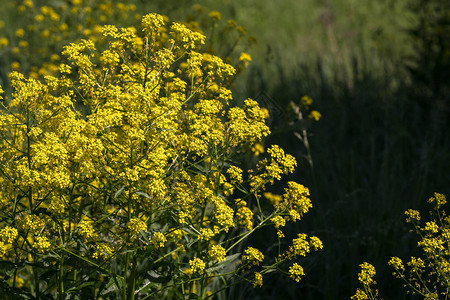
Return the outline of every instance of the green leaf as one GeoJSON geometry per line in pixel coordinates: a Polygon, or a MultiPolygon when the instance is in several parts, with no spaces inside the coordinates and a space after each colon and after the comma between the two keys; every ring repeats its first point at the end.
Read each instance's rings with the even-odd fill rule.
{"type": "Polygon", "coordinates": [[[235,253],[237,254],[233,254],[226,257],[225,260],[217,264],[212,267],[208,268],[207,271],[212,273],[212,272],[220,270],[226,267],[237,260],[240,257],[241,253],[235,253]]]}
{"type": "Polygon", "coordinates": [[[125,188],[125,185],[124,185],[114,194],[114,198],[117,199],[120,194],[122,193],[125,188]]]}
{"type": "Polygon", "coordinates": [[[162,275],[157,273],[152,270],[150,272],[149,270],[145,276],[145,278],[150,280],[150,282],[161,283],[166,283],[171,281],[172,279],[172,277],[169,272],[168,274],[170,275],[162,275]]]}
{"type": "Polygon", "coordinates": [[[102,290],[99,294],[103,296],[116,291],[120,291],[121,287],[123,287],[125,283],[126,282],[122,279],[118,278],[114,278],[112,277],[106,285],[104,290],[102,290]]]}

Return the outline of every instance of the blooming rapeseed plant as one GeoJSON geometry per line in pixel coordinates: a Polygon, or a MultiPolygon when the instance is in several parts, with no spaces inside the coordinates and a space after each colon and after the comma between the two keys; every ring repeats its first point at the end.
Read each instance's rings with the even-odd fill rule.
{"type": "MultiPolygon", "coordinates": [[[[103,26],[96,38],[89,37],[65,46],[62,54],[68,62],[57,66],[53,75],[44,75],[43,81],[13,71],[9,77],[13,89],[0,113],[0,253],[3,259],[14,263],[14,273],[26,281],[19,290],[39,298],[45,293],[61,298],[76,296],[94,298],[98,296],[120,299],[149,298],[181,299],[195,292],[200,297],[211,296],[234,282],[245,280],[261,287],[264,274],[284,267],[293,259],[323,247],[319,238],[300,233],[290,248],[276,258],[266,257],[262,251],[250,246],[242,253],[238,251],[255,231],[269,225],[279,229],[288,222],[300,220],[312,206],[307,188],[290,180],[283,195],[273,195],[274,201],[265,201],[260,195],[284,175],[291,174],[297,165],[295,159],[276,145],[271,146],[253,171],[245,171],[235,165],[235,158],[258,144],[271,132],[265,123],[267,113],[252,99],[245,100],[242,108],[236,106],[227,87],[237,70],[218,57],[201,51],[206,37],[180,23],[170,23],[165,17],[152,13],[143,17],[140,30],[127,27],[103,26]],[[41,274],[50,274],[44,285],[41,274]]],[[[288,274],[297,282],[303,274],[301,267],[295,263],[288,274]]],[[[49,7],[40,10],[43,18],[58,19],[49,7]]],[[[18,291],[17,281],[13,280],[9,292],[18,291]]],[[[78,11],[82,2],[73,1],[72,9],[78,11]]],[[[0,280],[8,282],[10,275],[0,275],[0,280]]],[[[106,17],[111,8],[101,8],[106,17]]]]}

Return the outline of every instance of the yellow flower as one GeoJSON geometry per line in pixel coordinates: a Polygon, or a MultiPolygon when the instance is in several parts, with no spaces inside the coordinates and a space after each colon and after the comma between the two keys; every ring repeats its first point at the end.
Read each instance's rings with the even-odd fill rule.
{"type": "Polygon", "coordinates": [[[50,37],[50,31],[47,29],[46,29],[41,32],[41,36],[42,38],[46,38],[50,37]]]}
{"type": "Polygon", "coordinates": [[[213,22],[216,22],[220,20],[221,19],[221,15],[220,12],[216,11],[211,11],[209,14],[209,16],[213,22]]]}
{"type": "Polygon", "coordinates": [[[25,33],[24,29],[20,28],[16,30],[15,35],[19,38],[20,38],[24,37],[25,33]]]}
{"type": "Polygon", "coordinates": [[[230,166],[230,167],[227,171],[231,179],[232,184],[233,183],[237,182],[242,183],[242,174],[243,170],[238,167],[234,166],[230,166]]]}
{"type": "Polygon", "coordinates": [[[193,273],[203,274],[204,273],[205,265],[204,261],[196,257],[191,260],[189,260],[190,269],[191,269],[193,273]]]}
{"type": "Polygon", "coordinates": [[[364,264],[360,264],[361,270],[359,274],[358,275],[358,279],[361,284],[366,285],[370,285],[374,283],[373,277],[376,275],[376,271],[374,267],[370,264],[366,262],[362,263],[364,264]]]}
{"type": "Polygon", "coordinates": [[[80,235],[84,237],[87,240],[92,240],[96,238],[97,236],[97,234],[94,229],[91,221],[83,220],[78,225],[80,235]]]}
{"type": "Polygon", "coordinates": [[[436,203],[437,208],[439,208],[445,204],[447,203],[445,195],[438,193],[435,192],[434,195],[434,197],[432,197],[427,201],[430,203],[436,203]]]}
{"type": "Polygon", "coordinates": [[[5,245],[1,240],[0,242],[0,257],[3,257],[5,254],[7,250],[7,245],[5,245]]]}
{"type": "Polygon", "coordinates": [[[293,244],[293,245],[289,247],[288,256],[292,258],[294,258],[298,256],[306,256],[306,254],[310,252],[310,244],[307,240],[307,235],[305,234],[298,234],[298,238],[292,240],[293,244]]]}
{"type": "Polygon", "coordinates": [[[44,16],[40,14],[35,16],[35,20],[38,22],[42,22],[44,20],[44,16]]]}
{"type": "Polygon", "coordinates": [[[429,231],[431,233],[437,233],[439,229],[439,227],[436,223],[435,221],[430,221],[432,222],[426,222],[424,229],[425,231],[429,231]]]}
{"type": "Polygon", "coordinates": [[[301,277],[305,275],[304,271],[302,267],[296,263],[294,263],[289,269],[290,277],[297,282],[300,282],[301,278],[301,277]]]}
{"type": "Polygon", "coordinates": [[[152,242],[155,246],[155,247],[160,248],[164,247],[165,243],[167,240],[163,233],[159,232],[155,232],[153,235],[152,242]]]}
{"type": "Polygon", "coordinates": [[[255,272],[254,275],[253,287],[258,287],[256,286],[262,287],[263,283],[263,279],[262,275],[258,272],[255,272]]]}
{"type": "MultiPolygon", "coordinates": [[[[236,219],[238,224],[241,225],[245,226],[248,230],[252,230],[253,228],[253,212],[246,206],[247,204],[244,200],[240,200],[237,205],[238,205],[238,209],[236,212],[236,219]]],[[[235,199],[238,200],[240,199],[235,199]]]]}
{"type": "Polygon", "coordinates": [[[96,259],[101,256],[105,259],[106,259],[112,255],[113,254],[113,250],[108,244],[102,243],[100,243],[96,245],[96,250],[93,254],[92,256],[95,260],[96,259]]]}
{"type": "Polygon", "coordinates": [[[405,269],[403,263],[401,259],[397,257],[391,257],[391,258],[388,263],[391,266],[397,271],[401,273],[403,273],[405,269]]]}
{"type": "Polygon", "coordinates": [[[253,60],[252,59],[250,55],[250,54],[243,52],[240,55],[240,56],[239,60],[243,62],[245,66],[248,66],[249,62],[253,60]]]}
{"type": "Polygon", "coordinates": [[[0,231],[0,239],[5,242],[11,244],[16,238],[18,234],[18,232],[16,228],[12,228],[12,227],[7,226],[1,230],[0,231]]]}
{"type": "Polygon", "coordinates": [[[415,273],[419,273],[423,272],[423,268],[425,267],[424,261],[421,258],[411,257],[411,259],[407,264],[410,268],[411,266],[411,271],[415,273]]]}
{"type": "Polygon", "coordinates": [[[253,149],[251,149],[254,154],[254,156],[259,156],[259,154],[264,153],[264,147],[261,143],[257,143],[251,148],[253,149]]]}
{"type": "Polygon", "coordinates": [[[33,6],[33,1],[31,0],[24,0],[24,3],[23,4],[27,7],[32,8],[33,6]]]}
{"type": "Polygon", "coordinates": [[[33,245],[33,247],[37,249],[38,251],[43,253],[44,252],[48,249],[49,249],[51,245],[47,238],[47,237],[40,236],[38,237],[37,237],[33,245]]]}
{"type": "Polygon", "coordinates": [[[220,262],[225,260],[226,252],[224,248],[220,245],[213,245],[209,251],[208,250],[208,254],[212,259],[217,261],[220,262]]]}
{"type": "Polygon", "coordinates": [[[7,46],[9,45],[9,40],[6,38],[2,37],[1,39],[0,37],[0,47],[7,46]]]}
{"type": "Polygon", "coordinates": [[[215,236],[215,234],[213,230],[209,228],[200,228],[200,232],[199,239],[205,240],[207,241],[211,239],[211,238],[215,236]]]}
{"type": "Polygon", "coordinates": [[[142,231],[147,231],[147,226],[144,221],[138,218],[134,218],[129,220],[128,229],[132,235],[134,235],[138,234],[142,231]]]}
{"type": "Polygon", "coordinates": [[[412,223],[420,221],[420,213],[417,211],[412,209],[408,209],[405,213],[406,217],[407,216],[406,220],[408,223],[412,223]]]}
{"type": "Polygon", "coordinates": [[[249,268],[254,265],[256,266],[260,264],[264,259],[264,256],[261,251],[257,249],[252,247],[248,247],[244,252],[246,254],[242,256],[242,259],[244,263],[247,263],[249,268]]]}
{"type": "Polygon", "coordinates": [[[310,236],[310,246],[312,249],[313,247],[315,251],[317,251],[321,249],[323,249],[323,244],[321,240],[317,237],[316,236],[312,236],[311,238],[310,236]]]}
{"type": "Polygon", "coordinates": [[[367,300],[369,299],[366,293],[360,289],[358,288],[356,292],[356,294],[351,297],[351,300],[367,300]]]}
{"type": "Polygon", "coordinates": [[[27,48],[29,46],[28,42],[24,40],[20,40],[18,46],[19,44],[19,47],[23,48],[27,48]]]}
{"type": "Polygon", "coordinates": [[[271,218],[271,220],[274,224],[275,228],[284,227],[286,223],[286,221],[283,217],[279,216],[274,216],[276,217],[271,218]]]}
{"type": "Polygon", "coordinates": [[[309,96],[303,96],[300,101],[301,105],[303,106],[307,109],[312,105],[313,101],[309,96]]]}
{"type": "Polygon", "coordinates": [[[311,111],[308,117],[310,119],[314,119],[312,120],[318,121],[321,117],[321,116],[320,112],[319,112],[315,110],[311,111]]]}

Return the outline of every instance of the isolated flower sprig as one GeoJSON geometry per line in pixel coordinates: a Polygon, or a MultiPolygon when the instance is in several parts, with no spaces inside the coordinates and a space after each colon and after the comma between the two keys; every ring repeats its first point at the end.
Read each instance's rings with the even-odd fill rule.
{"type": "MultiPolygon", "coordinates": [[[[447,203],[445,195],[438,193],[434,193],[434,196],[427,201],[434,206],[430,214],[434,216],[433,220],[429,221],[422,227],[420,223],[421,219],[421,215],[417,210],[409,209],[405,212],[406,222],[413,224],[416,234],[421,238],[417,245],[422,251],[422,257],[411,257],[406,266],[401,258],[393,256],[388,263],[394,270],[393,274],[396,278],[401,279],[410,292],[424,297],[424,299],[446,299],[450,293],[450,218],[446,214],[443,206],[447,203]]],[[[363,289],[358,288],[356,294],[351,298],[356,300],[371,299],[378,299],[378,291],[374,289],[375,282],[373,278],[375,275],[375,268],[366,262],[361,265],[361,272],[358,276],[359,281],[363,289]]]]}
{"type": "Polygon", "coordinates": [[[406,217],[406,221],[414,226],[416,234],[421,238],[417,245],[422,251],[422,257],[412,257],[406,264],[406,268],[403,262],[399,257],[392,257],[388,263],[394,270],[393,275],[397,278],[402,279],[407,287],[415,294],[419,294],[427,299],[440,299],[441,296],[448,296],[450,293],[450,218],[442,207],[447,203],[445,195],[438,193],[434,193],[434,196],[427,201],[434,206],[431,212],[434,216],[434,219],[425,223],[423,227],[420,225],[421,217],[418,211],[410,209],[405,212],[406,217]]]}
{"type": "MultiPolygon", "coordinates": [[[[206,37],[179,23],[168,24],[158,13],[143,16],[141,31],[109,25],[103,28],[103,40],[85,40],[65,46],[63,54],[71,64],[58,65],[59,76],[46,76],[44,83],[14,71],[9,77],[14,90],[0,114],[0,255],[13,266],[0,280],[11,282],[9,292],[41,298],[45,295],[62,298],[75,295],[96,299],[109,296],[118,299],[150,298],[183,299],[193,294],[203,298],[211,297],[233,283],[246,279],[261,287],[264,274],[323,247],[320,239],[301,233],[287,250],[271,261],[261,250],[251,247],[241,250],[250,235],[266,226],[276,226],[280,239],[284,236],[281,229],[287,222],[299,220],[312,207],[307,187],[289,181],[283,195],[273,196],[276,201],[267,202],[261,195],[268,187],[295,170],[296,160],[276,145],[270,147],[254,171],[245,172],[234,163],[236,157],[249,150],[271,132],[265,124],[266,113],[254,100],[246,99],[242,108],[234,106],[227,83],[236,70],[214,55],[198,52],[206,37]],[[18,283],[25,282],[20,289],[18,283]]],[[[304,274],[302,267],[295,262],[289,269],[290,276],[298,282],[304,274]]]]}

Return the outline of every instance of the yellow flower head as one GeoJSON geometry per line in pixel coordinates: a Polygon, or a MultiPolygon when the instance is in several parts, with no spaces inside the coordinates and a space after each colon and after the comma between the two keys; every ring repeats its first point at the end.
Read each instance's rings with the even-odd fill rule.
{"type": "Polygon", "coordinates": [[[301,105],[305,107],[307,109],[313,104],[313,100],[308,96],[303,96],[300,101],[301,105]]]}
{"type": "Polygon", "coordinates": [[[96,259],[100,257],[106,259],[112,255],[113,254],[113,250],[108,244],[104,243],[98,243],[96,246],[96,250],[93,254],[92,257],[96,259]]]}
{"type": "Polygon", "coordinates": [[[291,278],[297,282],[300,282],[301,278],[301,277],[305,275],[304,271],[302,267],[296,263],[294,263],[289,269],[289,273],[291,278]]]}
{"type": "Polygon", "coordinates": [[[263,278],[261,274],[262,273],[256,272],[254,274],[253,287],[262,287],[263,283],[263,278]]]}
{"type": "Polygon", "coordinates": [[[264,256],[262,252],[261,251],[257,249],[252,247],[248,247],[244,252],[246,254],[242,256],[242,259],[244,263],[248,263],[248,266],[249,268],[254,265],[256,266],[258,265],[264,260],[264,256]]]}
{"type": "Polygon", "coordinates": [[[217,11],[211,11],[209,14],[209,16],[213,22],[216,22],[220,20],[221,18],[221,13],[217,11]]]}
{"type": "Polygon", "coordinates": [[[434,195],[434,197],[432,197],[427,201],[430,203],[435,203],[437,207],[438,208],[439,208],[445,204],[447,203],[445,195],[438,193],[435,192],[434,195]]]}
{"type": "Polygon", "coordinates": [[[321,118],[322,115],[320,114],[321,113],[315,110],[314,110],[312,111],[311,111],[308,117],[310,119],[317,121],[321,118]]]}
{"type": "Polygon", "coordinates": [[[226,252],[224,248],[220,245],[213,245],[209,251],[208,250],[208,254],[212,259],[217,261],[220,262],[225,260],[226,252]]]}
{"type": "Polygon", "coordinates": [[[0,239],[5,242],[11,244],[16,238],[18,234],[18,232],[16,228],[12,228],[12,227],[7,226],[1,230],[0,231],[0,239]]]}
{"type": "Polygon", "coordinates": [[[420,213],[417,211],[412,209],[408,209],[405,213],[406,217],[406,221],[409,223],[414,223],[420,221],[420,213]]]}
{"type": "Polygon", "coordinates": [[[362,263],[364,264],[360,264],[361,270],[359,274],[358,275],[358,279],[361,284],[366,285],[370,285],[374,283],[373,277],[376,275],[376,271],[374,267],[370,264],[366,262],[362,263]]]}
{"type": "Polygon", "coordinates": [[[20,28],[18,29],[17,29],[15,34],[16,34],[17,37],[20,38],[24,37],[25,33],[24,29],[20,28]]]}
{"type": "Polygon", "coordinates": [[[165,244],[167,240],[163,233],[159,232],[155,232],[153,235],[152,242],[155,246],[155,247],[160,248],[164,247],[165,244]]]}
{"type": "Polygon", "coordinates": [[[47,237],[46,237],[41,236],[37,237],[33,245],[33,247],[37,249],[40,252],[44,252],[48,249],[49,249],[51,245],[47,238],[47,237]]]}
{"type": "Polygon", "coordinates": [[[249,62],[253,60],[252,59],[250,55],[250,54],[243,52],[242,52],[240,56],[239,60],[243,62],[245,66],[248,66],[249,62]]]}
{"type": "Polygon", "coordinates": [[[203,274],[205,269],[205,265],[204,261],[196,257],[191,260],[189,260],[190,269],[191,269],[193,273],[203,274]]]}

